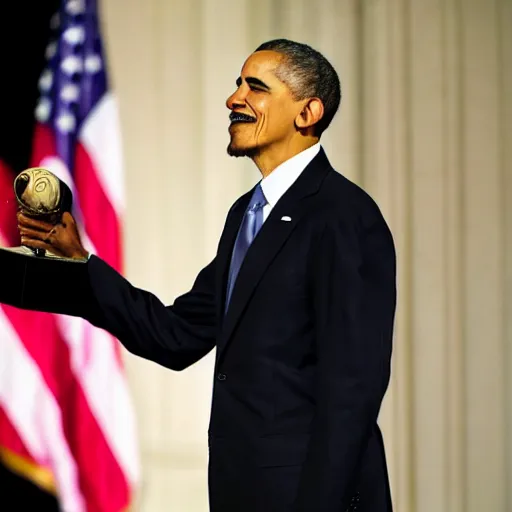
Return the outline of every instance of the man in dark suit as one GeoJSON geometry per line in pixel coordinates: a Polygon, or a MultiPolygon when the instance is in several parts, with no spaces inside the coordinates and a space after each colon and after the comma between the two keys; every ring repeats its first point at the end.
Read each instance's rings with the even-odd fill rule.
{"type": "Polygon", "coordinates": [[[191,290],[166,307],[156,296],[133,286],[98,257],[88,256],[80,241],[73,218],[67,213],[57,227],[19,215],[22,243],[71,257],[86,258],[80,296],[57,305],[48,298],[27,298],[21,306],[80,316],[115,335],[130,352],[177,371],[189,367],[216,347],[215,369],[209,441],[209,486],[212,512],[345,512],[388,512],[392,510],[383,441],[376,421],[389,380],[396,295],[395,284],[395,255],[392,237],[377,205],[365,192],[333,169],[318,141],[337,111],[340,100],[340,84],[335,70],[323,56],[306,45],[278,39],[261,45],[245,62],[235,91],[227,101],[231,119],[229,155],[251,157],[264,177],[255,188],[237,200],[230,208],[215,258],[199,274],[191,290]]]}

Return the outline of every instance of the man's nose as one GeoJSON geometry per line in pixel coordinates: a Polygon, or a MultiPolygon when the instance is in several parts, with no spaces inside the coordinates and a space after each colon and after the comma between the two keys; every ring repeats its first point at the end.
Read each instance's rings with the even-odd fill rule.
{"type": "Polygon", "coordinates": [[[241,88],[238,88],[226,101],[226,105],[228,109],[233,110],[237,108],[240,108],[245,107],[245,95],[241,88]]]}

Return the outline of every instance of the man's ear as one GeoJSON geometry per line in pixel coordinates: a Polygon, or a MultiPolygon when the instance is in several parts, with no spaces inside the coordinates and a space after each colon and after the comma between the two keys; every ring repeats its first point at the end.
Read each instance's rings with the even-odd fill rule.
{"type": "Polygon", "coordinates": [[[317,124],[324,115],[324,106],[321,100],[317,98],[311,98],[306,101],[299,115],[296,117],[295,122],[296,125],[299,130],[305,130],[317,124]]]}

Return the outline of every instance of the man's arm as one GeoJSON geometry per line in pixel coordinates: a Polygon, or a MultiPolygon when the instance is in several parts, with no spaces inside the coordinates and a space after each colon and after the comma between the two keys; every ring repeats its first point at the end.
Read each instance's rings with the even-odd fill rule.
{"type": "Polygon", "coordinates": [[[87,265],[89,281],[92,292],[92,299],[95,303],[93,308],[84,309],[84,318],[96,326],[105,329],[120,341],[133,354],[156,362],[174,370],[182,370],[193,364],[210,352],[215,346],[217,327],[215,301],[215,259],[199,273],[191,290],[187,293],[177,298],[172,306],[166,306],[152,293],[135,287],[102,260],[92,255],[87,265]]]}
{"type": "Polygon", "coordinates": [[[10,282],[0,294],[0,300],[22,308],[81,317],[111,333],[131,352],[175,370],[181,370],[191,365],[208,353],[215,345],[216,332],[215,259],[200,272],[191,291],[178,298],[172,306],[167,307],[153,294],[135,287],[105,262],[96,256],[88,256],[81,242],[75,221],[69,213],[64,214],[61,223],[55,225],[25,216],[20,213],[18,219],[22,243],[30,247],[49,250],[58,255],[79,260],[75,262],[45,262],[38,258],[12,260],[13,271],[9,277],[10,282]],[[21,288],[17,294],[15,288],[21,288]]]}
{"type": "Polygon", "coordinates": [[[395,253],[391,234],[378,211],[367,228],[356,228],[355,222],[335,221],[326,227],[318,244],[314,261],[313,282],[318,361],[316,399],[316,414],[312,427],[312,436],[299,487],[295,512],[337,512],[347,509],[360,464],[379,413],[381,403],[389,381],[393,326],[396,298],[395,275],[395,253]]]}

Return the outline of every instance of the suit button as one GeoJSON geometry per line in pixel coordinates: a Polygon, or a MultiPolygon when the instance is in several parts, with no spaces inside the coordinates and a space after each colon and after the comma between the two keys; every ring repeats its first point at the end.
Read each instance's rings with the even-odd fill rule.
{"type": "Polygon", "coordinates": [[[221,373],[219,373],[217,377],[219,381],[225,381],[227,377],[225,374],[221,373]]]}

